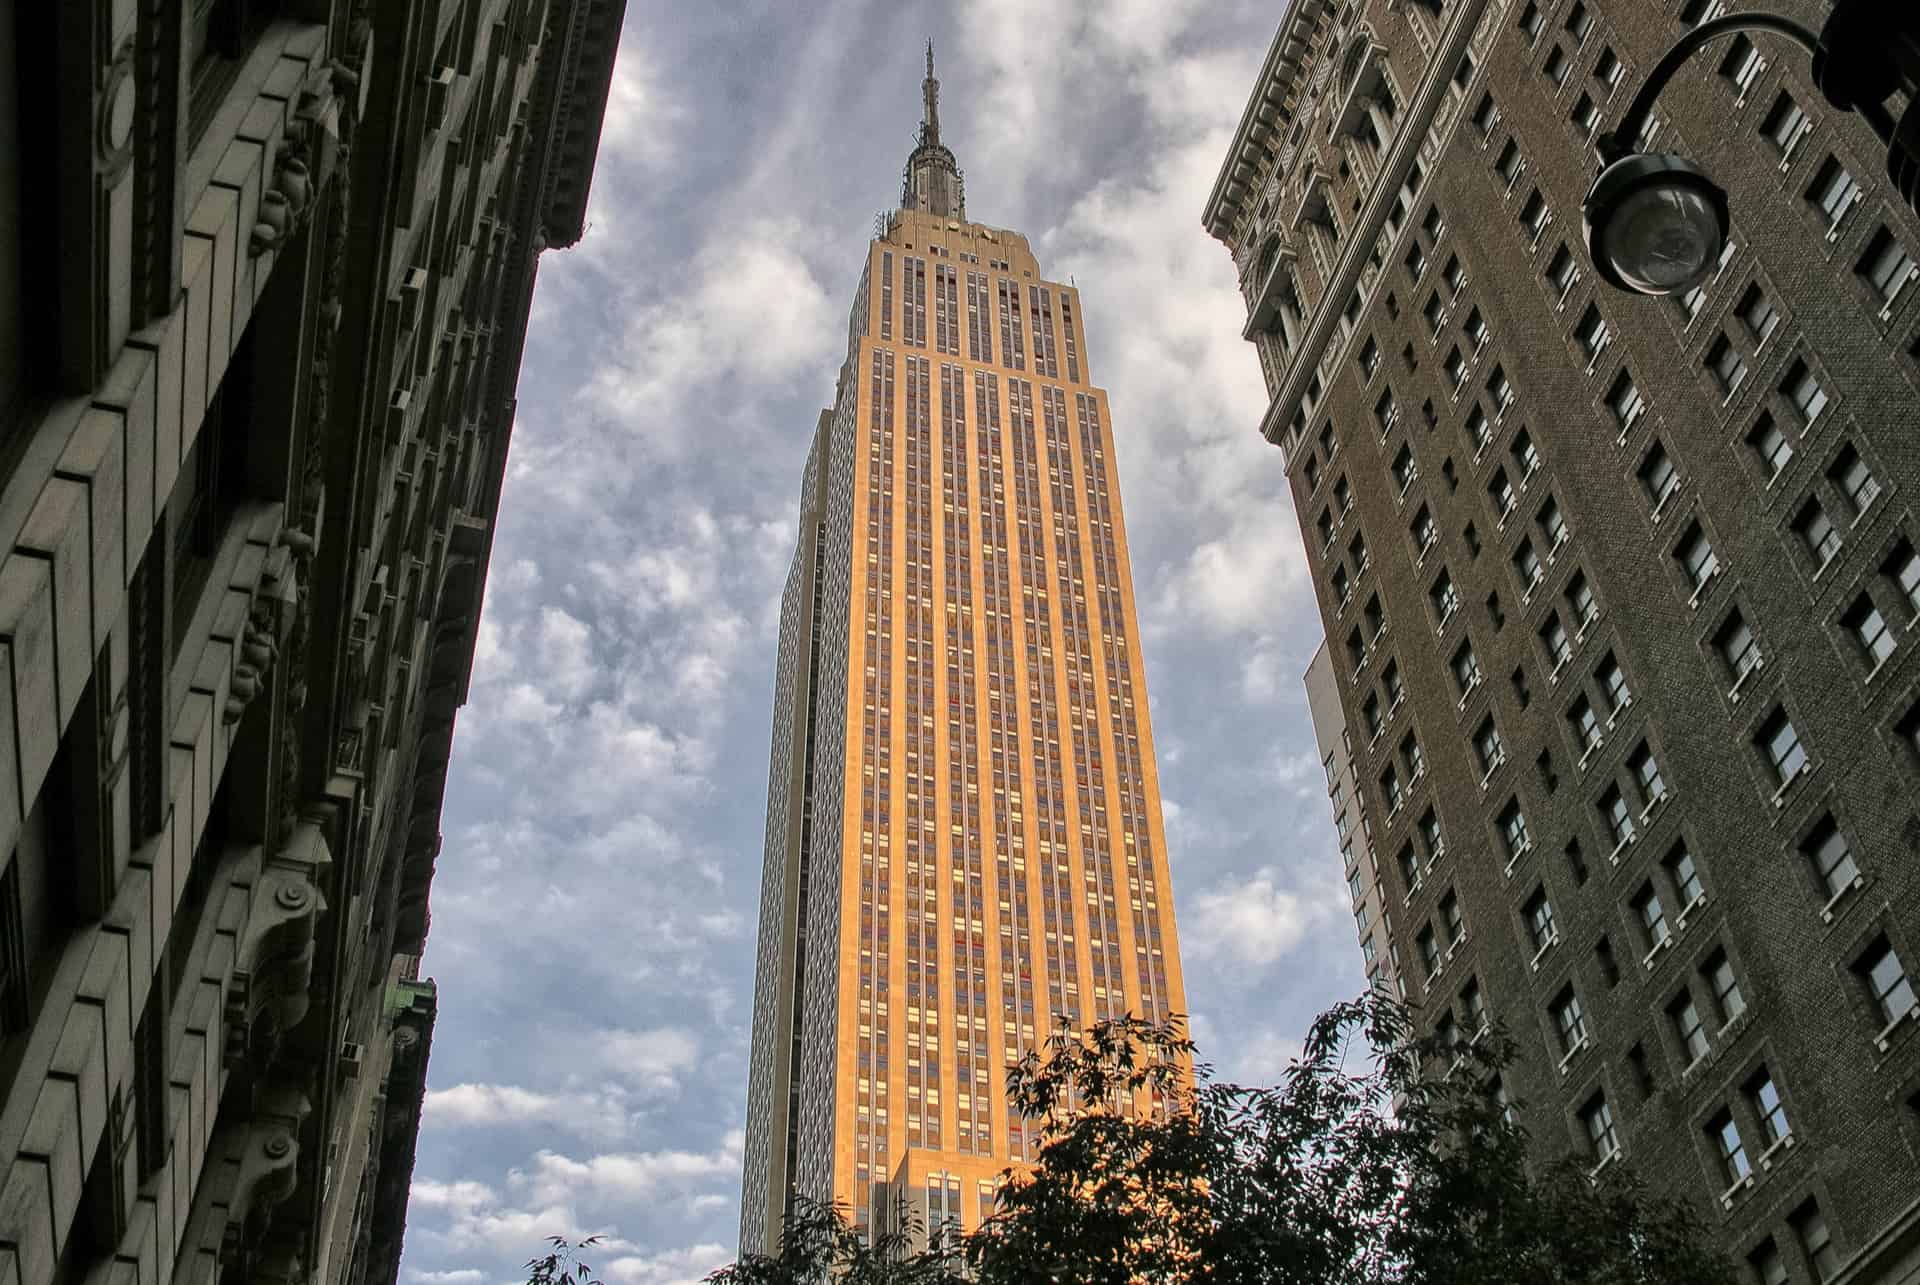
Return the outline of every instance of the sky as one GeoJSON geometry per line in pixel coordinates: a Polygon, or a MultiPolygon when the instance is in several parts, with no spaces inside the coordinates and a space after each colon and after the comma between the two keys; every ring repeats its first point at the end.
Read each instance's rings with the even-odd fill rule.
{"type": "Polygon", "coordinates": [[[690,1283],[734,1256],[778,613],[806,448],[846,349],[847,317],[876,215],[893,206],[919,114],[924,40],[937,41],[944,138],[959,156],[973,220],[1026,233],[1047,275],[1079,285],[1091,377],[1109,390],[1142,628],[1193,1034],[1224,1079],[1275,1083],[1313,1015],[1365,985],[1301,681],[1321,631],[1278,452],[1258,436],[1265,399],[1228,253],[1200,227],[1201,212],[1283,6],[1242,0],[805,0],[630,0],[583,242],[542,259],[468,705],[459,716],[423,972],[439,982],[439,1006],[401,1275],[408,1285],[512,1282],[548,1234],[608,1237],[594,1265],[611,1285],[690,1283]]]}

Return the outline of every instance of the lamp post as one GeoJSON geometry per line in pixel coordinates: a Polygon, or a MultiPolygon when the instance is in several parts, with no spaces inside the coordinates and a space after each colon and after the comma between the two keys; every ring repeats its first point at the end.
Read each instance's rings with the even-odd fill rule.
{"type": "Polygon", "coordinates": [[[1600,276],[1617,289],[1653,296],[1676,294],[1701,281],[1717,262],[1727,235],[1729,212],[1727,193],[1697,165],[1683,156],[1633,151],[1660,91],[1692,54],[1716,39],[1739,31],[1765,32],[1785,38],[1810,54],[1814,79],[1832,107],[1861,114],[1888,149],[1887,169],[1896,190],[1911,208],[1920,213],[1920,0],[1838,0],[1819,34],[1785,16],[1765,12],[1733,14],[1706,21],[1683,36],[1652,68],[1615,129],[1595,141],[1603,168],[1582,204],[1583,223],[1589,254],[1600,276]],[[1896,90],[1907,94],[1906,108],[1897,123],[1884,103],[1896,90]]]}

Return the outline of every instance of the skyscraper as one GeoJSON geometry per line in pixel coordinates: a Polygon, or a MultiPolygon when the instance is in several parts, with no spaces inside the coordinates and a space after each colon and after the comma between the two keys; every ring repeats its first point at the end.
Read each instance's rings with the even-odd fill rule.
{"type": "MultiPolygon", "coordinates": [[[[1662,97],[1652,146],[1694,156],[1730,190],[1734,235],[1711,278],[1672,300],[1626,296],[1597,283],[1580,240],[1580,199],[1598,170],[1592,137],[1616,123],[1645,71],[1686,29],[1728,8],[1719,0],[1295,0],[1274,39],[1204,217],[1235,255],[1271,400],[1262,428],[1288,471],[1328,642],[1307,678],[1370,974],[1416,1001],[1428,1030],[1467,1035],[1497,1017],[1522,1041],[1523,1058],[1499,1085],[1545,1155],[1583,1149],[1597,1170],[1622,1158],[1700,1207],[1756,1282],[1908,1280],[1920,1258],[1920,864],[1920,531],[1914,406],[1920,402],[1920,228],[1879,176],[1880,145],[1862,121],[1826,109],[1801,53],[1764,35],[1727,37],[1685,68],[1662,97]]],[[[1809,0],[1770,0],[1817,28],[1826,8],[1809,0]]]]}
{"type": "Polygon", "coordinates": [[[1035,1132],[1005,1105],[1005,1067],[1049,1035],[1056,1014],[1077,1028],[1125,1012],[1159,1018],[1185,1011],[1160,806],[1107,397],[1092,381],[1077,289],[1044,278],[1023,236],[966,220],[961,172],[941,136],[930,46],[923,123],[904,176],[901,205],[868,248],[833,407],[821,413],[804,477],[798,542],[783,601],[755,1000],[741,1235],[742,1253],[772,1248],[794,1193],[844,1202],[864,1228],[904,1200],[935,1225],[975,1226],[1001,1171],[1036,1154],[1035,1132]]]}

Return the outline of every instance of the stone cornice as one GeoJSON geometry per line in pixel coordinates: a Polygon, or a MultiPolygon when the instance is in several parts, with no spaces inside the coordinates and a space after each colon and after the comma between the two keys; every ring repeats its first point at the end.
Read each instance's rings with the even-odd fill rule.
{"type": "Polygon", "coordinates": [[[1372,185],[1361,214],[1348,237],[1342,255],[1315,307],[1296,355],[1261,421],[1260,431],[1268,441],[1285,449],[1284,433],[1332,337],[1342,310],[1339,301],[1347,299],[1355,287],[1387,214],[1451,86],[1453,69],[1457,66],[1489,0],[1462,0],[1436,47],[1404,120],[1372,185]]]}
{"type": "Polygon", "coordinates": [[[1326,5],[1326,0],[1295,0],[1285,15],[1269,47],[1259,75],[1203,213],[1202,224],[1217,239],[1225,240],[1243,200],[1254,190],[1259,157],[1258,152],[1267,135],[1282,123],[1275,120],[1311,50],[1311,35],[1326,5]]]}

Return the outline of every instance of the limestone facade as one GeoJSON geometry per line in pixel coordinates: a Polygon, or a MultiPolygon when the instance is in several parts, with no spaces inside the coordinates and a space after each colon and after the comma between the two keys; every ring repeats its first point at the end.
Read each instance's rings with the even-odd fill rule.
{"type": "Polygon", "coordinates": [[[578,239],[623,0],[6,0],[0,48],[0,799],[0,1084],[0,1282],[393,1281],[434,1009],[433,986],[417,978],[454,715],[465,697],[537,254],[578,239]]]}

